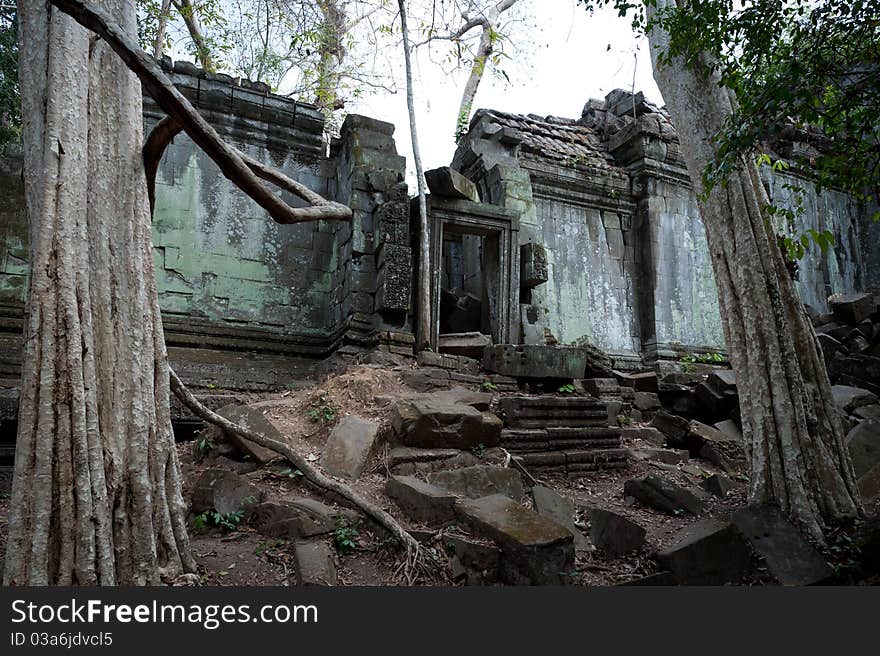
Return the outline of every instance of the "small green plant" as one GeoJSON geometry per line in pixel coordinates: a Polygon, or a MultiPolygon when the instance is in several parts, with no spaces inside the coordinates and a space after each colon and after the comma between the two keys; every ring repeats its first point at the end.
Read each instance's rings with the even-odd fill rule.
{"type": "Polygon", "coordinates": [[[216,446],[212,440],[208,437],[203,437],[198,441],[197,445],[200,452],[206,453],[216,448],[216,446]]]}
{"type": "Polygon", "coordinates": [[[571,394],[575,392],[575,388],[573,384],[565,384],[560,386],[557,391],[562,394],[571,394]]]}
{"type": "Polygon", "coordinates": [[[488,392],[497,391],[497,385],[489,381],[484,381],[481,385],[481,390],[488,392]]]}
{"type": "Polygon", "coordinates": [[[679,361],[681,370],[687,373],[697,370],[695,364],[717,364],[725,362],[725,357],[720,353],[715,352],[714,353],[688,354],[681,357],[679,361]]]}
{"type": "Polygon", "coordinates": [[[314,422],[327,423],[334,423],[338,417],[339,407],[333,403],[325,396],[321,395],[318,400],[310,404],[308,411],[309,418],[314,422]]]}
{"type": "Polygon", "coordinates": [[[632,422],[631,418],[622,414],[617,416],[618,425],[623,426],[629,426],[632,422]]]}
{"type": "Polygon", "coordinates": [[[238,510],[227,513],[221,513],[214,510],[204,512],[196,515],[193,521],[193,527],[198,532],[204,531],[210,526],[215,526],[228,531],[232,531],[236,530],[243,520],[244,514],[244,510],[238,510]]]}
{"type": "Polygon", "coordinates": [[[482,443],[481,443],[471,448],[472,453],[478,458],[482,459],[485,455],[486,446],[482,443]]]}
{"type": "Polygon", "coordinates": [[[345,555],[351,553],[357,549],[359,533],[342,514],[337,516],[337,526],[333,535],[334,545],[338,553],[345,555]]]}

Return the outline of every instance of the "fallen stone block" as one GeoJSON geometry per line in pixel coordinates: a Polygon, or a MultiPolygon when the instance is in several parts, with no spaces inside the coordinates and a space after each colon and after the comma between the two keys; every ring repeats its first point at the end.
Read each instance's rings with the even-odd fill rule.
{"type": "MultiPolygon", "coordinates": [[[[261,434],[268,438],[282,442],[287,442],[283,436],[274,425],[265,416],[262,409],[254,407],[238,405],[229,405],[215,411],[228,420],[250,430],[261,434]]],[[[255,443],[234,433],[224,433],[225,438],[236,446],[246,456],[261,465],[265,464],[270,461],[281,457],[278,453],[255,443]]]]}
{"type": "Polygon", "coordinates": [[[699,514],[705,509],[705,504],[691,492],[667,479],[656,475],[649,475],[642,479],[631,479],[626,481],[624,485],[624,494],[634,498],[643,504],[669,514],[677,515],[682,513],[699,514]]]}
{"type": "Polygon", "coordinates": [[[658,395],[656,393],[648,392],[641,392],[637,391],[634,395],[634,399],[633,403],[634,407],[642,411],[647,411],[658,410],[661,406],[658,395]]]}
{"type": "Polygon", "coordinates": [[[455,494],[410,476],[392,476],[386,481],[385,490],[386,494],[395,501],[408,516],[415,520],[431,524],[442,524],[455,520],[454,505],[457,499],[455,494]]]}
{"type": "Polygon", "coordinates": [[[875,310],[874,298],[872,294],[864,293],[852,293],[854,294],[837,295],[833,296],[828,300],[832,311],[839,320],[849,324],[857,324],[871,315],[875,310]]]}
{"type": "Polygon", "coordinates": [[[501,567],[503,580],[507,583],[521,585],[557,585],[566,583],[573,568],[575,551],[571,532],[553,521],[516,503],[504,495],[493,495],[474,500],[461,498],[456,504],[456,513],[460,520],[478,535],[495,541],[501,547],[502,553],[501,567]]]}
{"type": "Polygon", "coordinates": [[[285,538],[307,538],[332,533],[336,528],[338,517],[348,513],[333,508],[313,499],[302,498],[290,500],[268,500],[255,506],[249,523],[259,532],[270,537],[285,538]]]}
{"type": "Polygon", "coordinates": [[[636,523],[621,515],[602,509],[592,509],[589,514],[590,526],[590,538],[594,546],[611,558],[616,558],[640,549],[645,544],[646,529],[636,523]]]}
{"type": "Polygon", "coordinates": [[[685,585],[721,585],[738,583],[753,570],[751,548],[740,532],[730,523],[715,519],[704,519],[685,527],[674,536],[670,544],[658,554],[658,561],[671,572],[679,583],[685,585]]]}
{"type": "Polygon", "coordinates": [[[708,492],[716,497],[723,498],[732,490],[737,486],[731,479],[719,474],[713,474],[701,482],[701,487],[708,492]]]}
{"type": "Polygon", "coordinates": [[[741,508],[732,515],[731,522],[738,529],[767,567],[769,572],[780,584],[798,586],[818,584],[830,579],[833,573],[827,562],[816,549],[786,517],[778,508],[767,506],[741,508]]]}
{"type": "Polygon", "coordinates": [[[743,438],[742,432],[739,426],[732,420],[729,419],[713,424],[713,427],[732,439],[742,442],[743,438]]]}
{"type": "Polygon", "coordinates": [[[531,492],[534,503],[534,507],[537,512],[569,530],[574,537],[575,549],[579,551],[590,551],[589,541],[574,524],[574,505],[567,499],[552,489],[547,487],[538,485],[533,487],[531,492]]]}
{"type": "Polygon", "coordinates": [[[871,405],[878,403],[878,396],[870,391],[856,387],[844,385],[832,385],[832,393],[835,404],[846,412],[852,412],[859,407],[871,405]]]}
{"type": "Polygon", "coordinates": [[[871,419],[880,421],[880,404],[873,404],[871,405],[863,406],[855,409],[852,414],[860,419],[864,420],[871,419]]]}
{"type": "Polygon", "coordinates": [[[488,466],[486,464],[452,470],[442,470],[429,474],[427,479],[430,484],[454,494],[470,498],[476,498],[488,496],[495,494],[502,494],[517,502],[521,502],[524,492],[521,475],[517,469],[488,466]]]}
{"type": "Polygon", "coordinates": [[[717,429],[697,421],[690,421],[690,431],[686,439],[686,445],[691,454],[699,456],[711,462],[728,473],[741,472],[745,467],[745,451],[742,441],[730,437],[717,429]]]}
{"type": "Polygon", "coordinates": [[[299,542],[294,545],[294,554],[297,584],[303,586],[333,586],[338,584],[338,578],[333,551],[325,541],[310,541],[308,542],[299,542]]]}
{"type": "Polygon", "coordinates": [[[462,199],[480,203],[479,194],[475,184],[459,172],[449,167],[440,167],[424,172],[425,180],[431,193],[442,197],[462,199]]]}
{"type": "Polygon", "coordinates": [[[321,465],[330,475],[356,480],[362,473],[372,452],[379,430],[379,424],[354,416],[346,416],[339,421],[333,429],[324,447],[321,459],[321,465]]]}
{"type": "Polygon", "coordinates": [[[191,503],[191,511],[196,514],[215,511],[224,515],[244,510],[244,517],[247,518],[256,504],[262,500],[264,495],[261,490],[235,473],[224,469],[209,469],[202,473],[194,486],[191,503]]]}
{"type": "Polygon", "coordinates": [[[673,465],[689,461],[689,454],[687,450],[665,449],[630,449],[629,452],[630,457],[637,461],[654,462],[658,462],[673,465]]]}
{"type": "Polygon", "coordinates": [[[854,472],[857,479],[860,491],[865,500],[871,500],[880,494],[880,450],[880,420],[866,419],[854,427],[846,436],[846,442],[853,464],[854,472]]]}
{"type": "Polygon", "coordinates": [[[668,445],[678,448],[685,446],[685,441],[690,431],[690,426],[688,420],[684,418],[662,410],[656,413],[650,425],[658,430],[666,436],[668,445]]]}
{"type": "Polygon", "coordinates": [[[641,440],[655,447],[661,447],[665,445],[666,441],[666,436],[654,427],[649,426],[647,427],[625,427],[621,429],[621,438],[626,441],[633,440],[641,440]]]}
{"type": "Polygon", "coordinates": [[[447,448],[470,449],[481,445],[485,447],[496,446],[500,441],[502,423],[497,417],[489,413],[482,413],[474,408],[463,404],[426,399],[400,400],[395,406],[392,416],[392,423],[399,443],[404,446],[427,448],[447,448]]]}
{"type": "Polygon", "coordinates": [[[501,550],[494,546],[477,542],[456,536],[445,536],[445,546],[453,555],[454,560],[453,569],[453,580],[459,580],[464,579],[466,585],[489,585],[498,581],[501,573],[501,550]]]}

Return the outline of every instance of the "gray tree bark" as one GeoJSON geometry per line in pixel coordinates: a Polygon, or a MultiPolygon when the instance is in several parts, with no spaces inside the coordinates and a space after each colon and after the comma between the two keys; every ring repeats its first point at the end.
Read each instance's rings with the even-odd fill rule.
{"type": "Polygon", "coordinates": [[[431,326],[430,288],[431,282],[430,240],[426,204],[426,189],[423,169],[418,140],[414,101],[411,56],[405,0],[398,0],[401,22],[405,67],[407,100],[413,155],[417,180],[420,225],[419,239],[420,249],[417,297],[418,310],[416,320],[416,350],[420,351],[429,348],[432,333],[431,326]]]}
{"type": "MultiPolygon", "coordinates": [[[[744,436],[750,461],[749,501],[778,505],[813,538],[822,543],[825,526],[857,516],[860,511],[859,495],[838,412],[833,402],[828,376],[815,334],[799,299],[780,252],[766,210],[769,201],[753,160],[745,156],[726,184],[715,185],[705,199],[701,173],[714,159],[713,137],[736,107],[733,94],[721,86],[704,61],[689,69],[680,59],[659,63],[657,54],[668,51],[669,35],[658,25],[648,32],[655,78],[675,125],[685,161],[698,198],[717,284],[722,320],[731,362],[737,377],[744,436]]],[[[658,7],[675,7],[675,0],[658,0],[658,7]]],[[[649,19],[656,16],[657,8],[647,5],[649,19]]]]}
{"type": "MultiPolygon", "coordinates": [[[[20,4],[25,191],[31,243],[30,276],[19,422],[4,581],[6,585],[79,584],[159,584],[164,578],[195,570],[185,526],[185,512],[169,408],[169,373],[153,272],[151,227],[141,149],[143,138],[140,83],[108,46],[45,1],[20,4]]],[[[108,0],[102,4],[130,34],[136,34],[135,0],[108,0]]]]}

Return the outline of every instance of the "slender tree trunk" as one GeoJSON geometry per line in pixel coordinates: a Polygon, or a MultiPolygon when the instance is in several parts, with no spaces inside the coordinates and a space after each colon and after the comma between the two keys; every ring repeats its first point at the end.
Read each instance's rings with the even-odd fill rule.
{"type": "Polygon", "coordinates": [[[160,10],[160,15],[158,18],[156,34],[153,46],[153,55],[157,60],[163,57],[165,34],[167,29],[168,17],[171,5],[171,0],[162,0],[162,4],[160,10]]]}
{"type": "Polygon", "coordinates": [[[426,205],[426,193],[424,176],[418,141],[414,101],[410,45],[407,25],[405,0],[398,0],[401,19],[406,78],[407,100],[413,155],[417,180],[420,227],[419,237],[420,249],[417,298],[418,310],[416,325],[416,351],[429,348],[432,333],[431,326],[430,286],[432,278],[431,271],[429,230],[426,205]]]}
{"type": "MultiPolygon", "coordinates": [[[[154,279],[149,211],[141,149],[143,138],[140,83],[106,44],[46,2],[21,3],[21,75],[26,206],[31,238],[30,275],[19,421],[4,584],[158,584],[164,577],[195,570],[185,526],[185,511],[169,409],[169,373],[154,279]]],[[[102,4],[131,34],[136,33],[135,0],[108,0],[102,4]]]]}
{"type": "Polygon", "coordinates": [[[216,69],[216,65],[213,59],[210,48],[207,43],[199,16],[191,0],[173,0],[175,6],[182,17],[195,47],[197,60],[204,69],[209,72],[214,72],[216,69]]]}
{"type": "MultiPolygon", "coordinates": [[[[731,361],[737,377],[744,436],[750,460],[749,502],[779,505],[816,540],[822,542],[825,525],[858,516],[861,501],[821,352],[813,330],[785,266],[765,209],[769,202],[754,161],[744,156],[726,185],[716,185],[704,200],[701,172],[714,160],[713,138],[735,108],[735,99],[703,62],[690,69],[679,59],[658,63],[658,53],[668,51],[669,35],[656,26],[649,35],[655,78],[676,126],[683,154],[698,197],[717,285],[722,319],[731,361]]],[[[674,0],[659,0],[658,6],[674,6],[674,0]]],[[[649,19],[657,11],[648,5],[649,19]]]]}
{"type": "Polygon", "coordinates": [[[338,0],[318,0],[318,5],[323,16],[321,41],[319,47],[319,58],[315,91],[316,103],[324,115],[328,126],[332,126],[334,119],[334,111],[339,109],[339,97],[340,71],[342,63],[346,55],[346,49],[344,43],[347,23],[345,11],[338,0]]]}
{"type": "Polygon", "coordinates": [[[472,63],[470,73],[463,91],[456,120],[456,140],[460,137],[467,129],[475,97],[486,70],[489,59],[494,49],[493,34],[497,31],[500,18],[502,14],[516,4],[520,0],[501,0],[488,11],[485,16],[480,18],[479,23],[482,27],[479,44],[472,63]]]}

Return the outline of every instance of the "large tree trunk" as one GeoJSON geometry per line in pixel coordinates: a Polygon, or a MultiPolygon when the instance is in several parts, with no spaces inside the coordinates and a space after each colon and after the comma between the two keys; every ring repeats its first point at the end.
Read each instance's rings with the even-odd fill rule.
{"type": "MultiPolygon", "coordinates": [[[[767,214],[768,199],[753,160],[745,156],[726,184],[714,186],[704,199],[701,173],[714,157],[713,138],[735,108],[735,99],[703,62],[690,69],[680,60],[658,62],[658,53],[668,51],[668,34],[656,26],[649,35],[655,77],[675,126],[688,170],[698,197],[718,289],[720,308],[730,359],[737,377],[744,436],[750,460],[749,502],[779,505],[816,540],[822,542],[824,526],[856,516],[860,509],[858,490],[824,363],[813,329],[788,273],[767,214]]],[[[674,0],[659,0],[659,6],[674,6],[674,0]]],[[[648,5],[649,18],[657,14],[653,6],[648,5]]]]}
{"type": "MultiPolygon", "coordinates": [[[[194,570],[185,525],[185,511],[169,410],[169,375],[153,272],[150,219],[141,149],[143,138],[140,83],[106,44],[43,0],[21,3],[23,124],[26,206],[31,238],[30,277],[19,423],[4,580],[5,584],[157,584],[163,577],[194,570]]],[[[134,0],[109,0],[103,4],[131,35],[136,32],[134,0]]]]}

